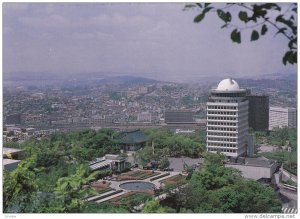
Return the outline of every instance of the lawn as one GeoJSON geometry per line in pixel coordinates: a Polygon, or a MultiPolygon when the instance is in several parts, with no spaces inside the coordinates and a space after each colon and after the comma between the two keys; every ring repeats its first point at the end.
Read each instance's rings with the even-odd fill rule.
{"type": "Polygon", "coordinates": [[[145,202],[153,197],[151,194],[140,192],[130,192],[125,194],[114,198],[109,201],[112,203],[112,204],[120,206],[120,205],[124,206],[133,207],[145,202]]]}
{"type": "Polygon", "coordinates": [[[187,182],[186,180],[186,176],[184,176],[180,174],[178,175],[176,175],[161,181],[159,181],[165,185],[163,186],[178,185],[182,185],[186,183],[187,182]]]}

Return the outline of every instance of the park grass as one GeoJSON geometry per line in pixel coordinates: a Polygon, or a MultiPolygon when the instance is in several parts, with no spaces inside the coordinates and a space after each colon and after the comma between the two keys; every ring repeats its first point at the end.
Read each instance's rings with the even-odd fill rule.
{"type": "Polygon", "coordinates": [[[176,175],[169,178],[165,179],[161,181],[159,181],[165,185],[165,186],[176,185],[182,185],[186,183],[187,181],[186,182],[186,177],[180,174],[178,175],[176,175]]]}
{"type": "Polygon", "coordinates": [[[153,195],[150,194],[145,192],[130,192],[125,194],[124,194],[120,196],[114,198],[110,200],[110,203],[117,206],[132,206],[132,207],[140,204],[150,199],[152,199],[153,195]]]}

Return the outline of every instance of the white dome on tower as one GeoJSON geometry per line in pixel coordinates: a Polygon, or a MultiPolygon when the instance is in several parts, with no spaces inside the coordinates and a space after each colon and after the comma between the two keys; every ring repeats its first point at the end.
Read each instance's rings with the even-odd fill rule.
{"type": "Polygon", "coordinates": [[[237,82],[234,80],[230,78],[226,79],[225,79],[221,81],[218,85],[218,86],[216,90],[219,91],[236,91],[240,90],[240,88],[237,82]]]}

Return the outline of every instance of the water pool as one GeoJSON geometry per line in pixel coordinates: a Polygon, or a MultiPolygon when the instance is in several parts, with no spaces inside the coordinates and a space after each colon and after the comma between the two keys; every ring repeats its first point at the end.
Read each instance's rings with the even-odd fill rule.
{"type": "Polygon", "coordinates": [[[138,191],[153,189],[155,188],[155,185],[151,183],[147,182],[143,182],[133,181],[135,182],[130,182],[124,183],[120,185],[120,188],[127,190],[138,191]]]}

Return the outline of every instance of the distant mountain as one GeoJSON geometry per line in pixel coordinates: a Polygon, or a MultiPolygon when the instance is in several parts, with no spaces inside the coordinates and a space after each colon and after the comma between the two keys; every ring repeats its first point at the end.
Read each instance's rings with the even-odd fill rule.
{"type": "Polygon", "coordinates": [[[254,87],[263,89],[270,88],[275,88],[284,91],[296,91],[297,89],[297,75],[295,74],[287,74],[286,76],[278,75],[277,77],[273,77],[269,79],[265,78],[261,79],[252,79],[236,78],[237,81],[241,87],[253,88],[254,87]]]}
{"type": "Polygon", "coordinates": [[[42,81],[46,80],[51,81],[59,79],[57,78],[62,78],[62,74],[56,74],[52,73],[50,74],[46,72],[29,72],[26,71],[22,72],[12,72],[6,73],[6,71],[3,75],[3,80],[6,81],[14,81],[18,82],[25,81],[42,81]]]}
{"type": "Polygon", "coordinates": [[[293,72],[291,73],[278,73],[268,74],[264,74],[253,76],[246,76],[242,78],[245,79],[252,79],[256,80],[263,79],[288,79],[293,78],[293,81],[296,77],[297,79],[297,73],[293,72]]]}
{"type": "Polygon", "coordinates": [[[3,77],[3,81],[5,85],[16,86],[14,85],[23,86],[29,86],[33,85],[37,86],[54,85],[71,87],[78,86],[85,86],[101,84],[107,84],[130,85],[141,84],[158,83],[159,81],[152,79],[127,75],[123,75],[116,73],[103,73],[99,72],[81,73],[68,74],[58,73],[34,72],[13,72],[11,73],[4,73],[3,77]]]}

